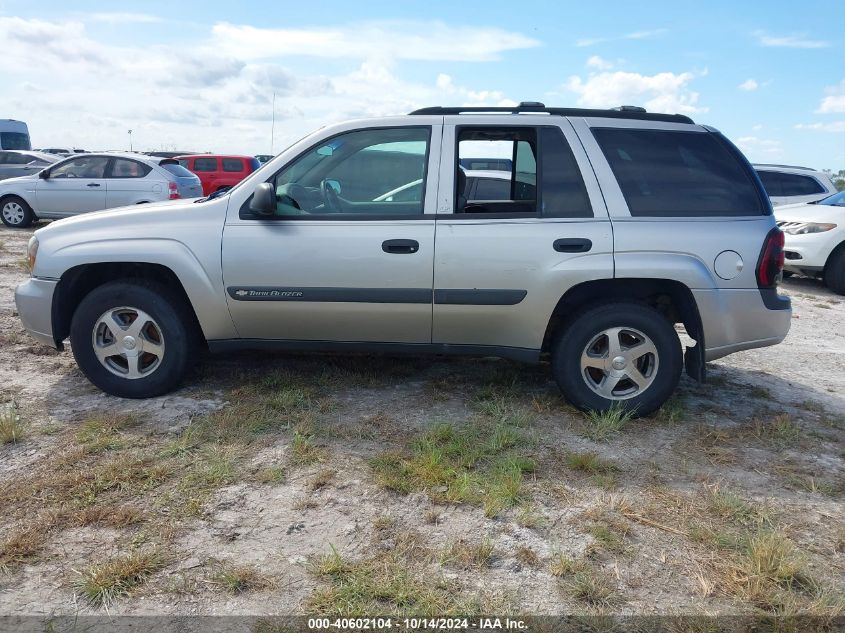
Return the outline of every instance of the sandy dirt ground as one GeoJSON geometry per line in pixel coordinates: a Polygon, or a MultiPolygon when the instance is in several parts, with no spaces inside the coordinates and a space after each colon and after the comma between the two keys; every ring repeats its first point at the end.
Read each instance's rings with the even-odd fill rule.
{"type": "Polygon", "coordinates": [[[788,279],[781,287],[795,302],[791,333],[782,345],[739,353],[708,365],[710,381],[702,386],[683,376],[677,396],[655,417],[623,423],[605,432],[560,399],[546,369],[490,359],[349,357],[241,354],[202,360],[178,393],[146,401],[120,400],[97,391],[77,370],[71,352],[45,349],[26,336],[15,313],[13,288],[27,277],[23,254],[30,232],[0,229],[0,403],[19,418],[20,438],[0,445],[0,614],[263,614],[350,613],[363,604],[388,612],[464,611],[510,613],[840,613],[845,599],[845,301],[811,279],[788,279]],[[496,465],[484,459],[437,472],[438,480],[421,476],[424,447],[444,441],[444,423],[456,434],[473,427],[473,441],[485,443],[490,427],[514,435],[489,455],[529,460],[507,493],[494,496],[496,465]],[[151,553],[155,559],[138,572],[119,575],[108,562],[151,553]],[[400,600],[396,595],[404,573],[423,596],[400,600]],[[123,578],[112,594],[99,591],[108,572],[123,578]],[[44,525],[34,543],[24,542],[31,525],[44,525]],[[130,507],[125,521],[114,519],[116,509],[130,507]],[[478,491],[460,489],[459,475],[478,491]],[[393,575],[390,587],[372,588],[393,575]]]}

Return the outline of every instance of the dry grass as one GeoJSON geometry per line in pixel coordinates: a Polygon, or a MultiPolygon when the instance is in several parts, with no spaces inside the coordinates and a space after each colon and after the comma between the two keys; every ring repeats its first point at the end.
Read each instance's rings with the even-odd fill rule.
{"type": "Polygon", "coordinates": [[[314,492],[318,491],[331,484],[336,476],[336,472],[332,469],[322,469],[307,481],[306,487],[309,491],[314,492]]]}
{"type": "Polygon", "coordinates": [[[0,444],[15,444],[23,438],[25,433],[25,425],[20,415],[17,405],[13,401],[0,408],[0,444]]]}
{"type": "Polygon", "coordinates": [[[118,598],[128,595],[132,589],[144,583],[146,579],[164,566],[163,559],[158,552],[135,552],[128,555],[109,559],[94,565],[81,572],[77,588],[84,597],[95,606],[109,606],[118,598]]]}
{"type": "Polygon", "coordinates": [[[269,589],[275,586],[275,580],[270,576],[260,571],[254,567],[246,565],[225,565],[215,574],[215,580],[228,592],[234,594],[240,594],[251,591],[269,589]]]}
{"type": "Polygon", "coordinates": [[[307,599],[304,605],[306,613],[338,617],[369,615],[375,613],[394,616],[428,616],[473,615],[495,607],[485,600],[483,595],[471,595],[456,583],[426,569],[425,564],[429,559],[429,552],[422,546],[420,537],[412,533],[395,534],[395,548],[361,560],[348,560],[333,547],[331,552],[312,561],[311,572],[325,583],[314,591],[307,599]]]}
{"type": "Polygon", "coordinates": [[[477,542],[472,542],[462,539],[449,544],[443,550],[440,559],[441,565],[453,567],[464,570],[477,570],[489,567],[493,559],[494,546],[491,540],[485,538],[477,542]]]}

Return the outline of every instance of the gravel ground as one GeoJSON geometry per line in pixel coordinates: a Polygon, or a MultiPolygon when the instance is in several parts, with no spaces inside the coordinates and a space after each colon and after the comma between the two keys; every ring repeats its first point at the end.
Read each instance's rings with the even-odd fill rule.
{"type": "MultiPolygon", "coordinates": [[[[28,501],[10,502],[0,519],[0,542],[61,507],[73,516],[103,501],[135,504],[144,517],[124,525],[108,520],[54,522],[38,548],[14,558],[0,550],[0,614],[237,614],[262,615],[343,612],[340,586],[353,577],[351,571],[326,572],[324,555],[336,550],[347,566],[379,560],[385,575],[395,562],[418,575],[417,587],[447,587],[449,596],[474,600],[475,610],[539,614],[604,612],[613,614],[802,612],[834,614],[845,606],[845,301],[810,279],[790,279],[781,286],[794,300],[793,328],[783,345],[735,354],[709,365],[710,383],[701,386],[684,377],[671,407],[650,419],[630,422],[601,438],[587,419],[560,400],[545,368],[488,359],[429,359],[240,354],[203,361],[178,393],[145,401],[125,401],[98,392],[77,371],[71,353],[48,350],[26,337],[15,314],[13,290],[26,276],[22,255],[30,232],[0,229],[0,400],[19,411],[25,433],[17,442],[0,445],[0,490],[20,489],[78,453],[82,471],[119,456],[166,450],[197,425],[243,411],[253,394],[272,397],[263,377],[281,371],[321,386],[307,410],[253,441],[228,443],[219,437],[202,450],[230,451],[225,475],[211,481],[188,513],[179,510],[188,475],[170,472],[160,487],[111,488],[89,499],[49,500],[42,482],[28,501]],[[504,407],[523,443],[514,448],[534,461],[512,502],[494,513],[471,501],[444,499],[446,485],[398,491],[385,488],[372,459],[385,454],[411,454],[413,440],[446,420],[459,429],[477,419],[500,419],[492,405],[504,407]],[[731,548],[703,535],[702,525],[713,525],[754,545],[762,530],[787,538],[793,561],[814,579],[814,589],[786,580],[772,584],[778,600],[759,595],[743,573],[745,545],[731,548]],[[91,566],[152,547],[163,553],[158,563],[103,605],[85,590],[91,566]],[[108,432],[115,443],[92,446],[84,433],[93,418],[130,414],[134,424],[108,432]],[[221,571],[235,566],[251,568],[264,580],[232,590],[221,571]],[[587,470],[573,466],[568,456],[593,453],[611,467],[587,470]],[[585,575],[609,587],[604,600],[578,588],[585,575]],[[468,562],[455,553],[465,545],[477,552],[480,543],[490,550],[468,562]],[[314,451],[313,459],[301,459],[303,436],[314,451]]],[[[381,605],[386,612],[403,610],[387,598],[381,605]]]]}

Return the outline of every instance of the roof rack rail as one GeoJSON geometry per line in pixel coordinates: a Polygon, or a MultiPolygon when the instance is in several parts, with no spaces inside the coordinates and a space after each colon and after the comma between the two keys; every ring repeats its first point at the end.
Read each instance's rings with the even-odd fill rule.
{"type": "Polygon", "coordinates": [[[806,167],[794,165],[779,164],[757,163],[753,163],[752,166],[757,167],[766,167],[783,168],[796,169],[810,171],[820,171],[810,167],[806,167]]]}
{"type": "Polygon", "coordinates": [[[648,113],[643,107],[625,105],[610,109],[565,108],[557,107],[547,107],[541,102],[522,102],[516,106],[482,106],[450,107],[435,106],[423,108],[412,111],[409,115],[453,115],[477,113],[509,113],[513,114],[528,113],[541,113],[559,116],[592,117],[645,120],[679,123],[693,123],[692,119],[684,115],[676,114],[648,113]]]}

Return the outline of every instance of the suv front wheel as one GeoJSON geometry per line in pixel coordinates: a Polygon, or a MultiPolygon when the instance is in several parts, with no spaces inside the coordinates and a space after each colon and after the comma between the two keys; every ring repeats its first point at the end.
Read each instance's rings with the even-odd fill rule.
{"type": "Polygon", "coordinates": [[[191,320],[184,303],[179,296],[166,286],[140,281],[121,281],[107,283],[92,290],[80,303],[73,316],[70,333],[73,354],[79,366],[88,379],[105,392],[116,396],[130,398],[146,398],[160,395],[172,390],[179,384],[188,368],[192,350],[191,320]]]}
{"type": "Polygon", "coordinates": [[[680,341],[673,325],[654,309],[641,304],[620,302],[601,305],[582,312],[569,322],[560,334],[552,356],[552,367],[554,378],[568,401],[581,410],[605,411],[614,406],[620,406],[638,416],[649,414],[660,407],[671,395],[679,380],[683,364],[680,341]]]}

